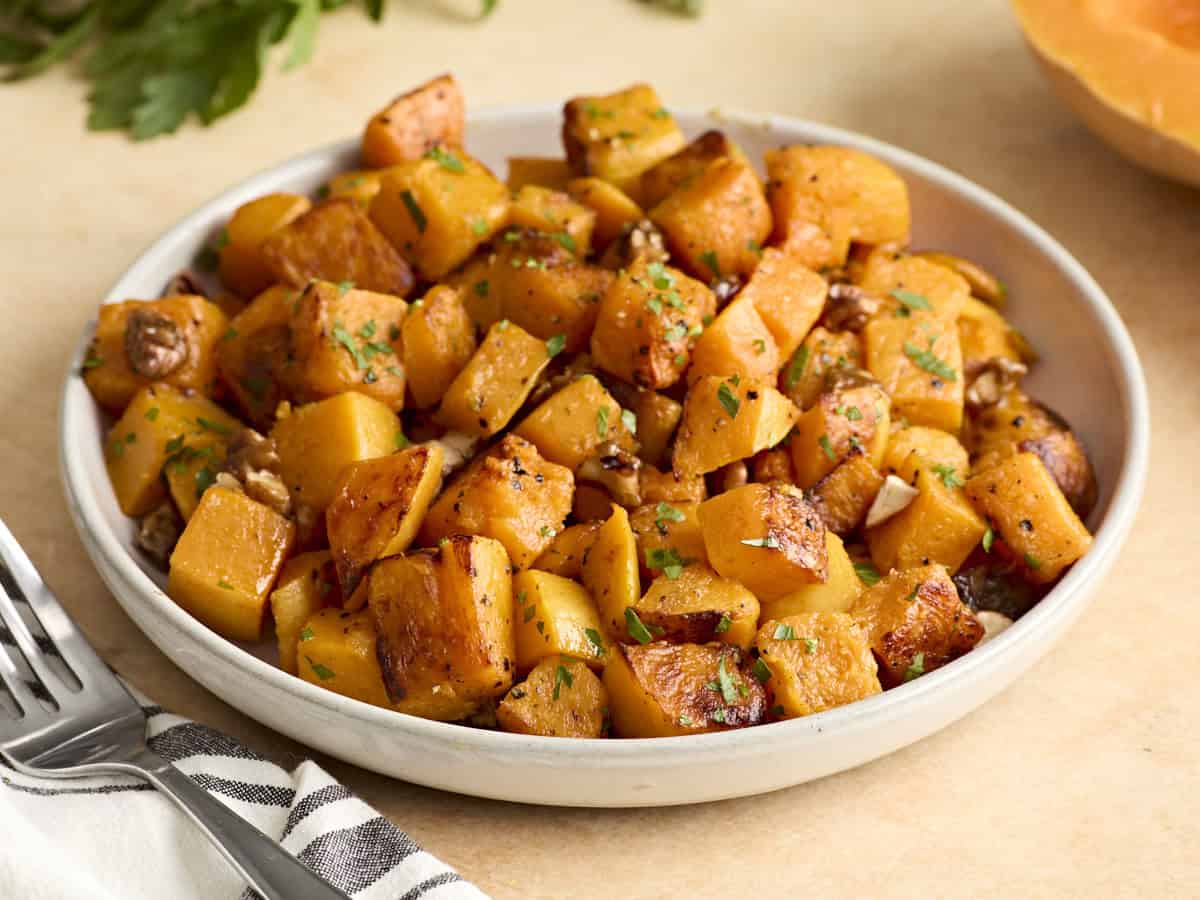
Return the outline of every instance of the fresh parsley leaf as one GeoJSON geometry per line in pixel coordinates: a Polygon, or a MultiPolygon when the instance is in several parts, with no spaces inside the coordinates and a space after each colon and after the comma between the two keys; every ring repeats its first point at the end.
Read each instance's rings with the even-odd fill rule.
{"type": "Polygon", "coordinates": [[[932,466],[932,470],[942,482],[944,486],[951,489],[963,486],[964,482],[957,475],[955,467],[942,464],[936,464],[932,466]]]}
{"type": "Polygon", "coordinates": [[[223,578],[222,578],[217,581],[218,587],[224,590],[234,590],[234,586],[223,578]]]}
{"type": "Polygon", "coordinates": [[[752,673],[759,682],[764,684],[770,680],[772,676],[771,668],[760,658],[755,660],[751,670],[752,673]]]}
{"type": "Polygon", "coordinates": [[[862,583],[868,586],[873,586],[881,580],[881,575],[872,562],[866,561],[861,562],[854,562],[853,567],[856,574],[862,583]]]}
{"type": "Polygon", "coordinates": [[[994,544],[995,536],[993,528],[989,525],[982,538],[982,546],[985,552],[991,553],[994,544]]]}
{"type": "Polygon", "coordinates": [[[691,564],[694,560],[682,558],[675,548],[652,548],[646,550],[645,556],[647,567],[653,570],[660,570],[670,580],[677,580],[681,575],[683,569],[691,564]]]}
{"type": "Polygon", "coordinates": [[[734,679],[727,670],[725,664],[725,656],[722,654],[719,661],[717,673],[718,681],[723,700],[727,704],[737,703],[738,693],[736,689],[736,683],[734,679]]]}
{"type": "Polygon", "coordinates": [[[1041,561],[1028,552],[1024,554],[1024,561],[1026,565],[1030,570],[1035,571],[1039,570],[1042,565],[1041,561]]]}
{"type": "Polygon", "coordinates": [[[769,534],[764,538],[747,539],[741,540],[740,543],[747,546],[769,549],[777,549],[781,546],[778,540],[773,534],[769,534]]]}
{"type": "Polygon", "coordinates": [[[807,364],[810,352],[807,346],[801,345],[793,356],[788,366],[785,378],[787,390],[793,389],[802,376],[807,364]]]}
{"type": "Polygon", "coordinates": [[[774,630],[772,636],[774,640],[797,640],[797,635],[792,625],[778,622],[774,630]]]}
{"type": "Polygon", "coordinates": [[[427,219],[423,211],[411,190],[405,188],[401,193],[401,199],[410,215],[417,227],[419,233],[424,233],[428,224],[427,219]]]}
{"type": "Polygon", "coordinates": [[[156,421],[160,413],[160,407],[154,406],[149,408],[145,411],[144,416],[147,420],[152,422],[156,421]]]}
{"type": "Polygon", "coordinates": [[[597,409],[596,416],[596,428],[597,436],[602,439],[606,437],[608,433],[608,424],[609,410],[607,406],[602,406],[597,409]]]}
{"type": "Polygon", "coordinates": [[[621,412],[620,417],[622,424],[628,433],[636,436],[638,422],[636,414],[632,410],[624,409],[621,412]]]}
{"type": "Polygon", "coordinates": [[[487,296],[489,292],[489,283],[486,279],[475,283],[473,286],[474,293],[478,296],[483,297],[487,296]]]}
{"type": "Polygon", "coordinates": [[[312,640],[315,636],[315,635],[311,627],[305,626],[299,634],[299,640],[302,642],[312,640]]]}
{"type": "Polygon", "coordinates": [[[196,422],[202,431],[209,431],[224,436],[228,436],[232,433],[230,428],[222,423],[212,421],[203,417],[197,417],[196,422]]]}
{"type": "Polygon", "coordinates": [[[923,652],[918,652],[913,658],[910,664],[905,671],[903,678],[906,683],[924,674],[924,662],[925,656],[923,652]]]}
{"type": "Polygon", "coordinates": [[[740,401],[727,382],[722,382],[718,389],[717,394],[719,402],[731,419],[736,418],[740,407],[740,401]]]}
{"type": "Polygon", "coordinates": [[[561,687],[564,685],[569,688],[573,686],[573,677],[571,673],[565,666],[560,663],[556,668],[554,689],[553,690],[553,700],[559,700],[561,687]]]}
{"type": "Polygon", "coordinates": [[[556,356],[564,350],[566,342],[566,334],[559,334],[553,336],[546,341],[546,349],[548,357],[552,358],[556,356]]]}
{"type": "Polygon", "coordinates": [[[667,532],[666,522],[677,522],[684,521],[685,515],[682,511],[661,500],[655,507],[655,524],[660,533],[665,535],[667,532]]]}
{"type": "Polygon", "coordinates": [[[576,242],[572,235],[565,231],[561,231],[550,234],[550,237],[571,253],[576,252],[577,248],[576,242]]]}
{"type": "Polygon", "coordinates": [[[603,657],[606,653],[606,646],[601,636],[597,630],[593,628],[586,628],[585,633],[588,640],[593,646],[596,657],[603,657]]]}
{"type": "Polygon", "coordinates": [[[701,260],[710,270],[715,278],[720,278],[721,274],[718,259],[714,250],[710,249],[703,251],[700,255],[701,260]]]}
{"type": "MultiPolygon", "coordinates": [[[[426,158],[431,159],[438,163],[442,168],[453,173],[461,174],[466,172],[465,166],[462,161],[439,145],[433,147],[425,154],[426,158]]],[[[486,223],[484,223],[484,230],[486,230],[486,223]]],[[[475,233],[482,233],[478,231],[475,233]]]]}
{"type": "Polygon", "coordinates": [[[653,640],[653,636],[648,628],[642,623],[635,610],[631,607],[626,607],[624,614],[628,634],[641,644],[647,644],[653,640]]]}
{"type": "Polygon", "coordinates": [[[822,434],[818,439],[818,443],[824,455],[830,460],[834,460],[836,456],[829,438],[827,434],[822,434]]]}
{"type": "Polygon", "coordinates": [[[806,652],[810,654],[814,654],[818,645],[818,640],[815,638],[807,637],[803,639],[806,646],[806,652]]]}
{"type": "Polygon", "coordinates": [[[935,340],[931,338],[927,349],[922,349],[907,340],[903,345],[903,351],[918,367],[948,382],[957,382],[957,372],[934,353],[932,349],[935,340]]]}
{"type": "Polygon", "coordinates": [[[896,289],[891,292],[891,296],[902,304],[902,308],[909,310],[931,310],[933,307],[927,298],[920,294],[901,289],[896,289]]]}
{"type": "Polygon", "coordinates": [[[321,681],[328,680],[335,677],[336,673],[324,665],[315,661],[310,657],[306,655],[305,658],[314,672],[321,681]]]}
{"type": "Polygon", "coordinates": [[[732,619],[727,614],[723,614],[714,628],[715,633],[725,633],[729,631],[732,625],[732,619]]]}

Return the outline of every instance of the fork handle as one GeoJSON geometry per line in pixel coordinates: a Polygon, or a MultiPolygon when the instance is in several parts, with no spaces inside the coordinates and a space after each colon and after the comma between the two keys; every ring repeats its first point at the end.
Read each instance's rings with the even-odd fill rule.
{"type": "Polygon", "coordinates": [[[204,833],[227,860],[265,900],[350,900],[349,896],[323,880],[275,841],[236,814],[176,767],[149,751],[145,751],[134,760],[132,768],[175,803],[204,833]]]}

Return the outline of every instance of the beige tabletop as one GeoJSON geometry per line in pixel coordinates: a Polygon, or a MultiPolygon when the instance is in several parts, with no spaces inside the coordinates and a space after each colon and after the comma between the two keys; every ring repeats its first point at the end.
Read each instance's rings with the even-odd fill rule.
{"type": "Polygon", "coordinates": [[[166,707],[223,729],[288,766],[307,752],[220,703],[167,661],[125,617],[93,571],[67,517],[55,465],[56,401],[68,354],[98,300],[138,252],[185,212],[241,177],[359,129],[366,115],[400,89],[442,70],[456,71],[474,105],[550,100],[648,79],[674,105],[737,107],[794,114],[865,132],[940,161],[1000,194],[1050,230],[1089,267],[1116,303],[1134,336],[1149,378],[1155,430],[1147,498],[1128,545],[1085,616],[1048,657],[997,699],[934,737],[860,769],[771,795],[692,808],[628,811],[546,809],[477,800],[410,786],[323,758],[319,761],[434,851],[498,898],[791,896],[1182,897],[1200,893],[1200,697],[1196,671],[1200,600],[1195,586],[1200,513],[1196,468],[1200,418],[1200,194],[1144,175],[1092,139],[1046,90],[1003,0],[849,0],[707,0],[710,10],[700,22],[676,19],[629,0],[504,0],[487,23],[462,23],[441,12],[452,0],[391,3],[385,26],[374,29],[356,9],[324,17],[314,64],[286,75],[273,68],[250,107],[208,130],[188,125],[178,135],[141,145],[84,131],[83,85],[59,74],[0,90],[0,168],[6,181],[0,221],[0,511],[108,661],[166,707]]]}

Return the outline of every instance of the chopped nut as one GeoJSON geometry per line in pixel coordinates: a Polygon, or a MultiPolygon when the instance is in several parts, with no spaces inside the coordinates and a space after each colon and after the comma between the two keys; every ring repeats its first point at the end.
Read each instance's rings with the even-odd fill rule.
{"type": "Polygon", "coordinates": [[[178,369],[186,360],[189,354],[189,347],[185,334],[173,320],[159,312],[144,307],[131,312],[127,320],[124,336],[124,348],[131,368],[140,375],[149,378],[161,378],[178,369]]]}
{"type": "Polygon", "coordinates": [[[224,471],[218,472],[214,480],[213,485],[240,493],[245,493],[243,484],[239,479],[229,472],[224,471]]]}
{"type": "Polygon", "coordinates": [[[620,234],[610,245],[602,257],[601,265],[612,270],[628,267],[639,258],[643,258],[648,262],[658,262],[665,263],[670,259],[661,231],[648,219],[643,219],[637,222],[625,225],[620,234]]]}
{"type": "Polygon", "coordinates": [[[743,486],[749,482],[749,474],[745,461],[739,460],[722,467],[712,474],[714,494],[722,493],[743,486]]]}
{"type": "Polygon", "coordinates": [[[642,461],[612,441],[600,445],[593,456],[583,462],[576,473],[576,480],[595,483],[605,488],[616,502],[622,506],[629,507],[640,505],[641,499],[639,472],[642,461]]]}
{"type": "Polygon", "coordinates": [[[447,478],[462,467],[474,457],[479,441],[478,437],[457,431],[448,431],[440,437],[423,443],[441,445],[443,452],[442,477],[447,478]]]}
{"type": "Polygon", "coordinates": [[[182,523],[178,514],[170,502],[161,505],[140,520],[135,539],[136,545],[160,567],[166,569],[172,552],[182,530],[182,523]]]}
{"type": "Polygon", "coordinates": [[[976,613],[976,617],[984,629],[984,634],[977,645],[978,647],[992,639],[1013,624],[1013,620],[1004,614],[990,610],[981,610],[976,613]]]}
{"type": "Polygon", "coordinates": [[[283,516],[289,516],[292,511],[292,505],[291,496],[281,478],[275,473],[264,470],[253,470],[247,472],[243,482],[245,492],[250,498],[267,506],[283,516]]]}
{"type": "Polygon", "coordinates": [[[867,514],[866,527],[870,528],[885,521],[903,510],[919,495],[919,491],[895,475],[888,475],[873,502],[867,514]]]}
{"type": "Polygon", "coordinates": [[[735,296],[743,285],[742,279],[737,273],[732,273],[715,280],[711,285],[711,289],[716,296],[718,307],[723,306],[735,296]]]}
{"type": "Polygon", "coordinates": [[[164,288],[161,296],[166,297],[184,295],[192,295],[204,297],[208,296],[199,279],[191,270],[182,270],[170,279],[164,288]]]}
{"type": "Polygon", "coordinates": [[[244,481],[247,473],[260,470],[277,471],[280,463],[274,440],[246,426],[238,431],[231,439],[226,456],[225,469],[244,481]]]}
{"type": "Polygon", "coordinates": [[[830,287],[822,321],[823,326],[830,330],[859,332],[864,328],[870,318],[879,311],[881,304],[880,300],[859,286],[847,283],[836,283],[830,287]]]}
{"type": "Polygon", "coordinates": [[[965,393],[965,399],[968,406],[976,410],[995,405],[1008,390],[1016,386],[1028,370],[1024,364],[1002,357],[991,357],[974,368],[974,377],[965,393]]]}

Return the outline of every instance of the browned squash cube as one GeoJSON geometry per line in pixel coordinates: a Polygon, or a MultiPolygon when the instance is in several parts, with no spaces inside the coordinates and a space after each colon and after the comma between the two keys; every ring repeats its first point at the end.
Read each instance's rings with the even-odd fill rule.
{"type": "Polygon", "coordinates": [[[577,202],[592,210],[596,217],[593,235],[593,244],[597,251],[602,251],[621,234],[624,229],[644,218],[643,210],[635,201],[611,183],[595,177],[572,178],[564,188],[577,202]]]}
{"type": "Polygon", "coordinates": [[[566,160],[561,158],[519,156],[521,157],[508,157],[508,174],[505,185],[514,193],[527,185],[535,185],[557,190],[563,190],[573,175],[566,160]]]}
{"type": "Polygon", "coordinates": [[[775,248],[766,248],[738,298],[749,298],[775,341],[782,361],[790,358],[821,316],[828,291],[828,285],[824,278],[808,267],[797,257],[775,248]]]}
{"type": "Polygon", "coordinates": [[[655,206],[677,189],[691,182],[701,175],[712,161],[723,158],[732,158],[745,161],[744,154],[734,141],[719,130],[708,130],[699,135],[680,150],[641,174],[638,195],[647,208],[655,206]]]}
{"type": "Polygon", "coordinates": [[[916,256],[903,255],[878,249],[869,255],[859,278],[860,286],[883,301],[878,316],[918,319],[936,317],[948,322],[955,322],[970,297],[970,286],[961,276],[952,270],[916,256]]]}
{"type": "Polygon", "coordinates": [[[362,152],[365,164],[372,168],[382,168],[420,158],[440,145],[459,146],[463,144],[465,128],[465,102],[460,86],[452,75],[445,73],[396,98],[368,121],[363,137],[362,152]]]}
{"type": "Polygon", "coordinates": [[[180,295],[153,301],[130,301],[101,305],[95,335],[83,363],[83,377],[93,397],[107,411],[118,415],[138,391],[152,383],[163,383],[212,397],[216,384],[216,346],[229,331],[227,318],[217,306],[198,296],[180,295]],[[166,352],[160,346],[171,347],[166,352]]]}
{"type": "Polygon", "coordinates": [[[639,471],[639,486],[643,503],[699,503],[707,497],[707,488],[703,474],[684,474],[669,470],[665,472],[660,471],[651,466],[643,465],[639,471]]]}
{"type": "Polygon", "coordinates": [[[598,367],[627,382],[643,388],[656,389],[668,387],[678,381],[689,362],[689,353],[703,329],[703,320],[716,312],[716,299],[705,285],[668,266],[639,259],[627,270],[617,276],[602,298],[591,340],[591,353],[598,367]]]}
{"type": "Polygon", "coordinates": [[[771,449],[761,451],[753,457],[750,463],[750,475],[752,481],[761,483],[782,482],[788,484],[794,484],[795,476],[788,447],[784,444],[771,449]]]}
{"type": "MultiPolygon", "coordinates": [[[[722,577],[701,562],[685,566],[675,579],[669,573],[658,576],[633,608],[637,618],[652,636],[674,643],[707,643],[713,641],[734,645],[748,652],[753,639],[759,616],[759,601],[751,591],[737,581],[722,577]]],[[[630,634],[622,642],[631,643],[638,640],[637,634],[630,634]]]]}
{"type": "Polygon", "coordinates": [[[663,106],[655,90],[647,84],[636,84],[626,89],[606,96],[589,96],[573,98],[564,106],[563,142],[569,164],[577,175],[600,177],[634,196],[641,173],[683,147],[686,139],[671,115],[663,106]]]}
{"type": "Polygon", "coordinates": [[[167,592],[176,603],[219,634],[232,640],[256,641],[261,639],[265,613],[271,589],[290,551],[295,535],[295,526],[291,521],[239,492],[214,486],[207,491],[183,532],[171,556],[167,592]]]}
{"type": "Polygon", "coordinates": [[[714,569],[723,576],[740,581],[764,601],[781,597],[803,584],[825,582],[828,574],[824,524],[812,508],[796,491],[773,485],[749,484],[709,499],[700,505],[698,514],[708,558],[714,569]]]}
{"type": "Polygon", "coordinates": [[[400,350],[401,325],[407,313],[407,302],[396,296],[357,289],[344,284],[314,281],[302,292],[291,319],[291,349],[294,366],[288,374],[297,401],[313,402],[351,390],[369,396],[396,411],[404,408],[406,377],[400,350]]]}
{"type": "Polygon", "coordinates": [[[885,474],[893,474],[910,484],[914,484],[919,470],[947,471],[960,480],[965,479],[969,470],[967,452],[959,441],[953,435],[937,429],[919,426],[911,426],[891,432],[883,463],[885,474]]]}
{"type": "Polygon", "coordinates": [[[582,581],[595,602],[605,631],[613,641],[623,640],[627,632],[626,609],[634,606],[641,595],[636,541],[625,509],[614,504],[608,519],[596,532],[591,545],[585,554],[582,565],[582,581]]]}
{"type": "Polygon", "coordinates": [[[979,371],[988,360],[999,358],[1022,363],[1028,353],[1024,339],[1012,328],[998,311],[991,306],[970,296],[962,307],[957,322],[965,372],[971,373],[979,371]]]}
{"type": "Polygon", "coordinates": [[[413,264],[425,279],[435,281],[464,262],[502,227],[508,214],[509,196],[507,188],[481,163],[458,149],[439,150],[432,158],[423,158],[399,164],[387,170],[369,211],[370,218],[402,255],[413,264]]]}
{"type": "Polygon", "coordinates": [[[270,595],[270,606],[275,625],[280,667],[291,674],[298,674],[298,644],[311,638],[311,631],[306,632],[305,627],[311,618],[326,607],[341,607],[341,596],[331,555],[327,549],[298,554],[289,559],[280,572],[275,588],[270,595]]]}
{"type": "Polygon", "coordinates": [[[862,523],[886,478],[862,451],[852,451],[844,460],[810,487],[806,492],[806,497],[830,531],[843,536],[849,534],[862,523]]]}
{"type": "Polygon", "coordinates": [[[895,317],[881,316],[870,321],[863,332],[866,366],[891,397],[893,415],[916,425],[924,425],[957,434],[962,424],[964,391],[961,350],[955,325],[936,318],[895,317]]]}
{"type": "Polygon", "coordinates": [[[538,664],[523,682],[513,687],[498,706],[495,716],[502,730],[514,733],[555,737],[598,738],[604,736],[605,713],[608,707],[607,691],[600,679],[582,663],[575,659],[550,657],[538,664]]]}
{"type": "Polygon", "coordinates": [[[881,465],[887,445],[890,425],[889,397],[876,386],[868,383],[821,394],[815,404],[798,417],[790,445],[796,482],[801,488],[809,488],[832,471],[853,452],[861,451],[875,468],[881,465]]]}
{"type": "Polygon", "coordinates": [[[630,524],[636,538],[642,576],[653,579],[663,569],[663,560],[678,560],[682,563],[707,563],[707,555],[697,512],[699,504],[695,502],[672,503],[658,501],[637,507],[630,513],[630,524]],[[661,564],[652,569],[647,560],[653,560],[661,564]]]}
{"type": "Polygon", "coordinates": [[[735,647],[717,644],[700,645],[655,642],[643,645],[617,645],[602,678],[608,691],[613,732],[616,736],[630,738],[678,736],[755,725],[765,720],[767,713],[766,693],[758,680],[742,668],[740,651],[735,647]]]}
{"type": "Polygon", "coordinates": [[[321,609],[307,621],[301,631],[297,649],[297,673],[303,680],[339,694],[377,706],[419,714],[420,702],[393,704],[386,692],[377,651],[378,635],[371,611],[367,609],[351,612],[335,608],[321,609]]]}
{"type": "Polygon", "coordinates": [[[368,584],[368,604],[378,631],[378,653],[388,697],[404,711],[428,718],[454,721],[474,713],[484,702],[504,695],[513,682],[515,652],[513,595],[508,556],[500,543],[485,537],[458,534],[437,549],[384,559],[374,565],[368,584]]]}
{"type": "Polygon", "coordinates": [[[983,628],[970,608],[961,602],[955,586],[943,566],[933,565],[891,573],[860,595],[849,612],[864,629],[878,665],[879,680],[885,688],[892,687],[940,667],[964,654],[976,645],[983,634],[983,628]]]}
{"type": "Polygon", "coordinates": [[[452,480],[430,509],[420,532],[422,542],[429,545],[456,534],[477,534],[495,538],[503,544],[516,569],[526,569],[548,547],[570,512],[574,481],[570,470],[543,459],[532,444],[515,435],[508,435],[486,453],[478,457],[452,480]]]}
{"type": "Polygon", "coordinates": [[[273,284],[275,279],[262,252],[262,245],[273,233],[301,216],[311,208],[311,201],[306,197],[294,194],[276,193],[257,198],[242,205],[233,214],[218,240],[218,269],[221,280],[226,287],[242,298],[254,297],[273,284]]]}
{"type": "Polygon", "coordinates": [[[581,576],[583,559],[594,541],[595,535],[603,523],[599,521],[588,521],[570,526],[557,532],[550,544],[534,562],[535,569],[568,578],[577,579],[581,576]]]}
{"type": "Polygon", "coordinates": [[[412,304],[400,327],[408,388],[419,408],[428,408],[436,405],[442,398],[455,378],[465,367],[476,348],[474,325],[458,292],[452,288],[438,285],[431,289],[423,299],[412,304]]]}
{"type": "Polygon", "coordinates": [[[318,511],[324,510],[333,499],[338,477],[344,468],[354,462],[388,455],[404,444],[399,418],[387,406],[363,394],[347,392],[317,403],[301,406],[277,421],[271,433],[280,459],[280,474],[297,504],[318,511]]]}
{"type": "Polygon", "coordinates": [[[962,489],[962,480],[951,470],[919,469],[913,485],[921,492],[906,507],[880,524],[866,531],[866,537],[873,561],[880,570],[903,569],[932,564],[941,564],[953,574],[979,544],[988,526],[975,510],[962,489]]]}
{"type": "Polygon", "coordinates": [[[752,298],[738,296],[723,309],[701,335],[692,351],[691,363],[687,373],[689,381],[705,375],[736,375],[772,382],[782,362],[778,348],[771,333],[758,313],[752,298]]]}
{"type": "Polygon", "coordinates": [[[520,228],[531,229],[548,235],[571,253],[582,259],[586,257],[590,251],[596,215],[591,209],[576,201],[566,193],[539,185],[527,185],[517,190],[509,208],[508,224],[520,228]]]}
{"type": "Polygon", "coordinates": [[[351,200],[364,212],[369,210],[370,204],[381,186],[382,172],[375,170],[351,170],[334,176],[325,184],[322,195],[329,198],[343,198],[351,200]]]}
{"type": "Polygon", "coordinates": [[[488,437],[501,431],[512,419],[536,384],[539,376],[555,353],[561,351],[562,341],[539,340],[515,324],[502,320],[491,327],[481,344],[447,389],[436,414],[437,420],[446,427],[481,437],[488,437]]]}
{"type": "Polygon", "coordinates": [[[244,415],[258,428],[269,427],[279,403],[291,395],[290,385],[296,373],[292,362],[290,324],[293,309],[299,298],[299,292],[278,284],[262,292],[231,320],[226,332],[216,344],[216,355],[220,374],[244,415]]]}
{"type": "Polygon", "coordinates": [[[340,474],[333,499],[326,511],[327,532],[342,591],[347,597],[353,593],[368,566],[378,559],[404,552],[414,540],[418,529],[442,484],[443,449],[439,443],[434,442],[380,458],[351,463],[340,474]]]}
{"type": "MultiPolygon", "coordinates": [[[[827,558],[827,579],[823,582],[799,585],[783,596],[770,600],[762,600],[760,620],[778,619],[803,613],[822,612],[846,612],[866,586],[855,563],[851,559],[840,538],[828,529],[825,535],[827,558]]],[[[868,579],[874,576],[867,574],[868,579]]]]}
{"type": "Polygon", "coordinates": [[[598,669],[604,668],[609,652],[595,604],[587,590],[575,581],[544,571],[530,569],[516,573],[513,579],[513,589],[516,600],[516,663],[518,670],[523,672],[531,670],[543,659],[562,655],[575,657],[598,669]]]}
{"type": "Polygon", "coordinates": [[[1019,452],[967,480],[966,493],[974,507],[990,521],[1006,545],[1021,562],[1026,579],[1041,584],[1053,582],[1066,568],[1084,555],[1090,547],[1092,538],[1045,465],[1034,452],[1019,452]]]}
{"type": "Polygon", "coordinates": [[[766,621],[758,633],[756,643],[760,660],[769,674],[767,685],[782,718],[801,717],[848,704],[882,692],[875,662],[864,632],[849,614],[832,612],[807,612],[766,621]]]}
{"type": "Polygon", "coordinates": [[[181,518],[186,522],[194,512],[205,490],[215,482],[216,474],[224,469],[230,441],[241,428],[240,423],[220,432],[191,428],[187,434],[177,434],[167,445],[168,455],[162,467],[162,478],[166,483],[170,498],[181,518]]]}
{"type": "Polygon", "coordinates": [[[799,409],[806,410],[813,405],[824,390],[831,372],[841,369],[855,369],[862,365],[862,345],[858,334],[849,331],[831,332],[818,325],[808,335],[783,370],[779,379],[780,388],[799,409]]]}
{"type": "Polygon", "coordinates": [[[730,275],[749,275],[759,263],[759,250],[771,233],[772,215],[758,177],[750,165],[742,160],[724,158],[713,161],[698,175],[677,189],[648,213],[649,217],[662,231],[673,259],[678,260],[681,268],[695,277],[708,281],[730,275]]]}
{"type": "Polygon", "coordinates": [[[483,333],[504,316],[501,307],[501,295],[491,286],[491,278],[499,271],[495,268],[496,258],[491,252],[482,252],[443,279],[444,284],[457,290],[478,333],[483,333]]]}
{"type": "Polygon", "coordinates": [[[673,457],[674,470],[685,475],[701,474],[713,471],[725,465],[751,456],[780,442],[791,431],[796,411],[790,401],[768,384],[733,375],[728,378],[704,376],[691,385],[685,400],[683,420],[676,438],[673,457]]]}
{"type": "Polygon", "coordinates": [[[144,387],[127,406],[124,413],[109,431],[104,447],[107,472],[120,508],[128,516],[144,516],[166,498],[161,476],[165,466],[195,462],[199,465],[193,472],[192,489],[196,497],[216,478],[215,452],[202,449],[227,438],[242,426],[239,422],[203,396],[190,396],[166,384],[144,387]],[[204,476],[195,476],[200,466],[206,467],[204,476]]]}
{"type": "Polygon", "coordinates": [[[621,408],[594,375],[583,375],[550,396],[529,414],[513,432],[534,444],[544,458],[574,471],[603,445],[613,444],[630,451],[635,447],[635,440],[624,419],[621,408]]]}

